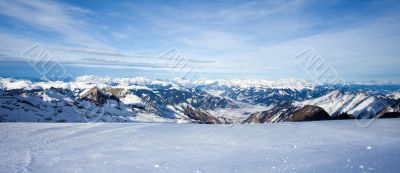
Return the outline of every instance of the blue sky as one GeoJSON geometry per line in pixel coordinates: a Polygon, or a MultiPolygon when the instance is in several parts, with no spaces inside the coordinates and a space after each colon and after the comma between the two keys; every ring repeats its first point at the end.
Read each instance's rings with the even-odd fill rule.
{"type": "Polygon", "coordinates": [[[36,44],[42,45],[51,55],[51,59],[61,64],[73,76],[88,74],[121,77],[147,76],[153,78],[167,78],[180,77],[188,72],[208,78],[270,79],[291,78],[313,79],[292,58],[304,50],[311,47],[330,66],[334,68],[343,79],[354,81],[379,80],[400,80],[400,9],[400,3],[395,1],[352,1],[340,0],[326,1],[306,0],[284,1],[277,0],[267,1],[135,1],[83,1],[1,0],[0,5],[0,76],[7,77],[35,78],[39,76],[21,56],[21,52],[36,44]],[[159,57],[171,50],[175,51],[167,56],[179,57],[186,63],[181,70],[171,69],[171,60],[163,61],[159,57]]]}

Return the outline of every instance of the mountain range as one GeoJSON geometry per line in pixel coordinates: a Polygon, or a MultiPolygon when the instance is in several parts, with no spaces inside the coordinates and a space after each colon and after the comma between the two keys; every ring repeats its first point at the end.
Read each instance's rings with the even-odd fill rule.
{"type": "Polygon", "coordinates": [[[35,81],[7,78],[0,78],[0,122],[164,122],[187,123],[223,124],[246,123],[272,123],[286,121],[303,121],[372,118],[385,118],[400,117],[400,85],[395,83],[356,83],[331,85],[327,84],[318,84],[298,79],[287,79],[274,81],[262,80],[191,80],[175,79],[170,81],[149,79],[144,77],[130,78],[116,78],[89,76],[81,76],[70,82],[56,81],[35,81]]]}

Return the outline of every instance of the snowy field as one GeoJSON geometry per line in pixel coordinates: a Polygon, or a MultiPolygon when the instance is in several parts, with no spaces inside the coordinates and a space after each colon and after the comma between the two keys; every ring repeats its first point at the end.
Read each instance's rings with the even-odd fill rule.
{"type": "Polygon", "coordinates": [[[4,123],[0,124],[0,172],[4,173],[13,172],[128,172],[193,172],[197,173],[220,172],[325,172],[392,172],[396,173],[400,172],[400,119],[375,120],[371,126],[364,128],[357,126],[354,120],[292,123],[233,125],[222,125],[176,124],[168,123],[161,124],[153,123],[110,124],[105,123],[99,124],[4,123]]]}

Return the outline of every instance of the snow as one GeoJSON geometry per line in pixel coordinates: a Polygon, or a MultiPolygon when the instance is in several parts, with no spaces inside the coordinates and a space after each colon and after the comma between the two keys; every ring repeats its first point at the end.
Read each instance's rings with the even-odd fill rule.
{"type": "Polygon", "coordinates": [[[27,90],[38,89],[48,89],[52,87],[57,88],[68,89],[72,90],[77,89],[89,89],[94,87],[101,88],[115,88],[138,89],[150,89],[145,85],[160,85],[164,86],[169,85],[174,85],[170,82],[158,80],[148,79],[143,77],[127,78],[112,78],[108,77],[88,76],[78,76],[74,81],[70,82],[56,81],[36,82],[32,82],[28,80],[24,80],[8,78],[0,78],[0,89],[10,90],[15,89],[23,89],[27,90]]]}
{"type": "MultiPolygon", "coordinates": [[[[181,87],[185,87],[190,88],[198,86],[205,86],[209,89],[214,89],[222,87],[238,87],[243,89],[251,87],[255,87],[258,91],[266,88],[299,90],[306,89],[313,89],[321,84],[301,79],[291,78],[272,80],[257,79],[245,80],[233,79],[229,80],[217,79],[203,79],[191,80],[178,78],[171,80],[152,79],[144,77],[118,78],[114,78],[103,76],[84,75],[76,77],[72,82],[55,81],[37,82],[32,82],[28,80],[23,80],[8,78],[4,78],[0,77],[0,89],[5,89],[9,90],[14,89],[38,89],[36,88],[48,89],[52,87],[59,88],[69,89],[73,90],[77,88],[81,89],[97,87],[100,88],[104,88],[108,87],[117,88],[135,89],[135,87],[144,87],[149,85],[170,86],[173,88],[181,89],[181,87]]],[[[353,84],[369,86],[378,85],[385,86],[396,85],[400,84],[399,82],[371,82],[363,83],[347,82],[343,84],[353,84]]],[[[282,95],[286,95],[287,93],[278,92],[282,95]]],[[[399,94],[394,95],[398,98],[399,94]]]]}
{"type": "Polygon", "coordinates": [[[222,172],[324,172],[399,172],[400,149],[398,145],[400,141],[400,119],[375,120],[372,125],[365,128],[359,127],[353,120],[289,123],[245,125],[214,125],[155,123],[131,123],[127,124],[105,123],[0,123],[0,172],[128,172],[201,172],[205,173],[222,172]]]}
{"type": "Polygon", "coordinates": [[[33,84],[32,87],[35,88],[50,89],[51,87],[56,88],[68,88],[70,87],[68,83],[60,81],[50,81],[46,82],[38,82],[33,84]]]}
{"type": "Polygon", "coordinates": [[[30,81],[26,80],[17,80],[9,78],[0,78],[0,89],[10,90],[14,89],[29,88],[33,84],[30,81]]]}
{"type": "Polygon", "coordinates": [[[47,102],[58,101],[57,99],[53,98],[52,98],[45,93],[43,93],[42,98],[43,96],[43,101],[47,102]]]}
{"type": "Polygon", "coordinates": [[[128,94],[123,98],[121,98],[121,101],[125,104],[141,104],[143,103],[142,99],[137,96],[133,94],[128,94]]]}
{"type": "Polygon", "coordinates": [[[391,94],[389,96],[394,99],[400,99],[400,92],[398,91],[396,92],[394,92],[391,94]]]}
{"type": "Polygon", "coordinates": [[[80,98],[81,97],[87,94],[92,88],[86,88],[80,93],[79,94],[80,98]]]}
{"type": "Polygon", "coordinates": [[[77,83],[96,84],[103,84],[108,86],[117,85],[115,86],[122,85],[128,86],[133,85],[166,85],[171,84],[170,82],[159,80],[150,79],[143,77],[122,78],[115,78],[99,76],[85,75],[84,76],[80,76],[75,78],[74,82],[77,83]]]}
{"type": "Polygon", "coordinates": [[[338,91],[333,91],[325,95],[317,98],[294,103],[294,105],[300,106],[309,105],[315,105],[321,107],[331,115],[339,114],[345,112],[357,116],[365,110],[370,109],[371,111],[376,113],[379,112],[387,106],[381,98],[374,96],[370,96],[362,92],[356,93],[357,94],[349,93],[342,93],[338,91]]]}
{"type": "Polygon", "coordinates": [[[274,107],[273,106],[273,105],[266,107],[267,106],[254,105],[236,102],[234,103],[240,106],[238,107],[240,108],[221,108],[212,110],[208,110],[206,111],[217,117],[222,117],[228,120],[230,120],[234,123],[240,123],[247,119],[251,114],[258,112],[269,110],[274,107]]]}
{"type": "MultiPolygon", "coordinates": [[[[133,122],[139,122],[156,123],[181,123],[183,122],[177,119],[171,119],[163,117],[161,117],[155,114],[151,113],[138,113],[137,115],[133,117],[129,117],[129,120],[133,122]]],[[[189,121],[184,122],[187,123],[189,123],[189,121]]]]}
{"type": "Polygon", "coordinates": [[[190,87],[194,87],[200,85],[218,86],[222,86],[246,88],[251,87],[262,88],[266,88],[289,89],[294,89],[299,90],[307,88],[313,89],[316,85],[316,84],[305,80],[292,78],[286,78],[288,79],[270,80],[261,80],[263,79],[255,80],[237,80],[239,79],[225,80],[219,79],[215,80],[205,79],[193,80],[175,79],[174,82],[184,86],[190,87]]]}

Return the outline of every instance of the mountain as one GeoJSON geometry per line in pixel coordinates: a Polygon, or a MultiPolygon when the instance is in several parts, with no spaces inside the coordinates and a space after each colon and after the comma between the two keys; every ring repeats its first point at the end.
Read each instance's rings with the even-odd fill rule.
{"type": "Polygon", "coordinates": [[[291,115],[297,110],[300,108],[293,105],[289,102],[285,102],[277,105],[272,108],[272,109],[260,112],[255,113],[249,116],[249,118],[242,122],[245,123],[273,123],[285,121],[289,118],[290,114],[291,115]]]}
{"type": "Polygon", "coordinates": [[[398,101],[390,97],[386,97],[381,95],[367,94],[369,93],[361,91],[355,92],[344,92],[336,90],[329,93],[321,97],[314,99],[312,99],[301,102],[295,103],[299,106],[310,105],[315,105],[321,107],[325,110],[332,116],[334,117],[344,113],[350,114],[357,118],[366,117],[373,117],[377,114],[382,111],[387,107],[394,105],[398,101]]]}
{"type": "Polygon", "coordinates": [[[303,107],[299,107],[295,106],[288,102],[276,106],[270,110],[265,111],[256,113],[251,115],[251,116],[242,123],[273,123],[287,121],[295,122],[300,121],[311,121],[326,120],[330,120],[331,118],[329,114],[322,108],[317,106],[309,105],[307,105],[303,107]]]}
{"type": "Polygon", "coordinates": [[[294,112],[289,118],[288,121],[296,122],[299,121],[311,121],[326,120],[330,120],[330,116],[323,108],[316,106],[311,105],[307,105],[303,107],[294,112]]]}
{"type": "Polygon", "coordinates": [[[346,91],[334,90],[320,97],[310,99],[302,101],[285,102],[285,103],[276,105],[276,106],[269,110],[255,113],[250,116],[242,123],[265,123],[269,122],[272,123],[284,121],[298,121],[321,120],[330,120],[361,118],[371,118],[376,117],[380,118],[391,117],[399,117],[397,112],[400,112],[399,99],[394,99],[391,94],[385,96],[373,94],[363,91],[354,91],[350,92],[346,91]]]}
{"type": "Polygon", "coordinates": [[[1,79],[0,104],[0,121],[28,121],[51,122],[85,122],[92,121],[115,122],[134,122],[138,121],[179,122],[220,123],[226,121],[221,121],[210,115],[205,110],[213,110],[219,108],[237,108],[237,105],[231,100],[209,94],[199,89],[190,89],[166,82],[160,82],[144,79],[123,79],[117,81],[113,81],[89,78],[79,78],[72,82],[40,82],[34,83],[30,81],[7,79],[1,79]]]}
{"type": "Polygon", "coordinates": [[[171,81],[142,78],[114,78],[90,76],[81,76],[70,82],[54,81],[44,82],[35,82],[27,80],[18,80],[10,78],[0,78],[0,121],[5,122],[11,121],[22,122],[162,122],[219,124],[226,123],[272,123],[286,121],[301,121],[338,119],[384,117],[396,117],[399,111],[399,86],[373,85],[362,86],[358,84],[356,86],[348,85],[344,87],[340,85],[319,85],[300,80],[291,79],[274,81],[224,80],[211,80],[191,81],[175,79],[171,81]]]}

